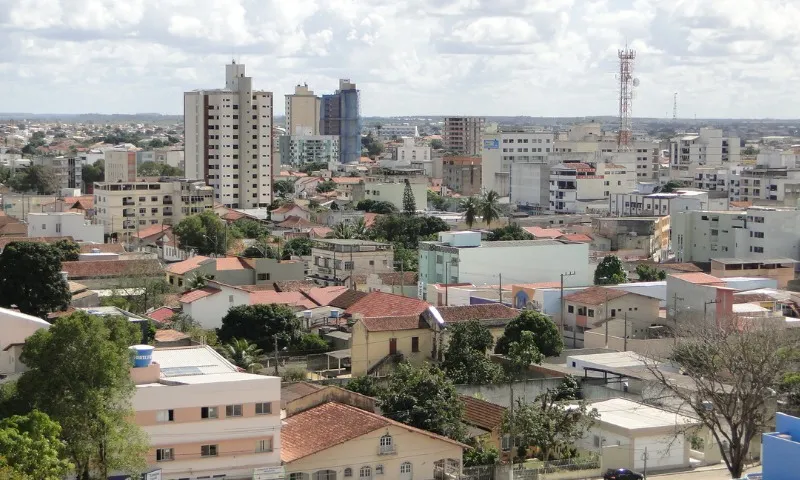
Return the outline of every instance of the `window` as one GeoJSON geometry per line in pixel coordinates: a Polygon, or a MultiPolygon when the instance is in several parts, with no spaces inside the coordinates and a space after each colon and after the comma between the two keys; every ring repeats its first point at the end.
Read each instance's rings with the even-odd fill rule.
{"type": "Polygon", "coordinates": [[[511,439],[510,435],[507,434],[502,437],[501,445],[501,449],[504,451],[510,451],[511,449],[511,439]]]}
{"type": "Polygon", "coordinates": [[[568,308],[568,313],[574,313],[574,307],[573,305],[569,305],[568,308]]]}
{"type": "Polygon", "coordinates": [[[384,473],[384,469],[383,465],[379,465],[381,464],[375,466],[375,474],[378,475],[383,475],[384,473]]]}
{"type": "Polygon", "coordinates": [[[257,279],[261,281],[269,280],[270,278],[270,274],[268,273],[261,273],[257,274],[257,279]]]}
{"type": "Polygon", "coordinates": [[[201,418],[206,419],[218,418],[218,407],[202,407],[201,410],[201,418]]]}
{"type": "Polygon", "coordinates": [[[590,317],[594,317],[594,311],[593,309],[589,309],[588,312],[588,316],[590,317]]]}
{"type": "Polygon", "coordinates": [[[202,445],[201,448],[201,457],[217,456],[218,452],[218,447],[215,443],[214,445],[202,445]]]}
{"type": "Polygon", "coordinates": [[[256,442],[256,453],[273,452],[272,438],[260,440],[256,442]]]}
{"type": "Polygon", "coordinates": [[[370,466],[364,466],[360,468],[359,477],[363,479],[366,478],[368,479],[372,477],[372,470],[370,466]]]}
{"type": "Polygon", "coordinates": [[[403,462],[400,467],[400,473],[408,475],[409,477],[412,472],[412,464],[409,462],[403,462]]]}
{"type": "Polygon", "coordinates": [[[348,468],[350,467],[344,469],[343,477],[352,477],[352,468],[348,468]]]}
{"type": "Polygon", "coordinates": [[[271,403],[269,402],[263,402],[261,403],[256,403],[255,406],[255,413],[258,415],[262,415],[271,414],[271,403]]]}
{"type": "Polygon", "coordinates": [[[346,261],[344,263],[344,270],[348,271],[352,271],[354,268],[354,262],[346,261]]]}
{"type": "Polygon", "coordinates": [[[227,405],[226,408],[226,417],[241,417],[242,415],[242,406],[243,405],[240,404],[236,405],[227,405]]]}
{"type": "Polygon", "coordinates": [[[174,452],[172,448],[160,448],[156,450],[156,461],[160,462],[163,461],[170,461],[174,459],[174,452]]]}
{"type": "Polygon", "coordinates": [[[411,344],[412,352],[419,352],[419,337],[412,337],[411,340],[411,344]]]}
{"type": "Polygon", "coordinates": [[[388,434],[381,437],[380,440],[379,453],[380,455],[391,454],[395,453],[395,448],[393,442],[393,438],[388,434]]]}
{"type": "Polygon", "coordinates": [[[156,416],[156,422],[170,422],[174,421],[174,410],[170,409],[168,410],[163,410],[157,411],[156,416]]]}

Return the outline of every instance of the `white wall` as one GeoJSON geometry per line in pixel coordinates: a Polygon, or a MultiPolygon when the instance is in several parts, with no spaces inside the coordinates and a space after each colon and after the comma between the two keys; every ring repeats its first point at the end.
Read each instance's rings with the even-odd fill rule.
{"type": "Polygon", "coordinates": [[[249,293],[242,290],[212,284],[222,289],[222,291],[202,298],[190,303],[182,303],[183,311],[198,323],[203,329],[211,329],[220,328],[222,324],[222,319],[231,307],[250,304],[249,293]]]}
{"type": "Polygon", "coordinates": [[[649,436],[642,436],[635,438],[634,443],[635,454],[634,457],[634,470],[642,470],[644,467],[644,460],[643,455],[646,447],[648,456],[647,465],[648,470],[667,469],[688,466],[688,459],[685,458],[685,450],[684,445],[685,439],[683,433],[679,433],[674,436],[661,435],[649,436]]]}
{"type": "Polygon", "coordinates": [[[0,308],[0,372],[5,373],[11,373],[24,370],[24,366],[19,363],[17,356],[20,350],[16,348],[6,348],[10,345],[23,343],[29,336],[41,329],[48,329],[51,325],[42,319],[4,308],[0,308]]]}
{"type": "Polygon", "coordinates": [[[103,225],[93,225],[88,222],[82,214],[70,212],[56,212],[52,213],[32,213],[28,214],[28,237],[65,237],[70,236],[76,241],[81,242],[104,243],[104,229],[103,225]]]}

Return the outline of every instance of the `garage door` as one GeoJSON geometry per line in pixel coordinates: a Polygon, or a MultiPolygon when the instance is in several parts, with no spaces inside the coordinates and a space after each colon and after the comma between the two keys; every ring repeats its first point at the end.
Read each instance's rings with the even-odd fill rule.
{"type": "Polygon", "coordinates": [[[654,470],[684,466],[684,437],[682,433],[676,437],[653,436],[647,437],[639,437],[635,439],[635,470],[642,470],[644,467],[644,460],[643,456],[646,448],[648,456],[647,464],[648,470],[654,470]]]}

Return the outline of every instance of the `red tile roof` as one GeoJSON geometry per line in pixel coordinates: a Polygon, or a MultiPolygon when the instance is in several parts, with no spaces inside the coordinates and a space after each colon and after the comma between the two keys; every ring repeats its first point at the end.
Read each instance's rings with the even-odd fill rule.
{"type": "Polygon", "coordinates": [[[560,240],[567,240],[572,242],[585,243],[591,243],[592,238],[587,235],[583,234],[573,233],[575,234],[566,234],[557,238],[560,240]]]}
{"type": "Polygon", "coordinates": [[[68,273],[68,278],[73,279],[110,277],[119,277],[133,274],[154,276],[163,275],[163,270],[160,264],[157,260],[144,259],[132,259],[130,260],[104,260],[72,261],[62,262],[62,270],[68,273]]]}
{"type": "Polygon", "coordinates": [[[103,253],[124,253],[125,251],[123,244],[119,243],[109,243],[105,244],[81,244],[80,247],[81,253],[92,253],[93,250],[96,249],[103,253]]]}
{"type": "Polygon", "coordinates": [[[564,300],[567,301],[589,305],[600,305],[605,303],[606,299],[613,300],[629,294],[629,292],[612,288],[596,286],[592,286],[578,292],[570,294],[564,297],[564,300]]]}
{"type": "Polygon", "coordinates": [[[298,216],[291,215],[285,218],[285,220],[275,225],[280,228],[309,228],[317,226],[317,225],[310,221],[298,216]]]}
{"type": "Polygon", "coordinates": [[[197,289],[188,291],[179,297],[179,303],[190,303],[199,299],[204,298],[217,293],[222,290],[211,287],[204,287],[197,289]]]}
{"type": "Polygon", "coordinates": [[[302,293],[311,299],[320,306],[329,306],[332,301],[339,297],[342,293],[348,289],[346,286],[332,286],[328,287],[320,287],[303,290],[302,293]]]}
{"type": "Polygon", "coordinates": [[[501,426],[505,407],[469,396],[459,396],[460,400],[464,403],[464,412],[462,420],[466,424],[475,426],[487,431],[491,431],[501,426]]]}
{"type": "Polygon", "coordinates": [[[430,326],[418,315],[407,315],[405,316],[371,317],[360,320],[365,326],[366,330],[370,332],[394,331],[426,329],[430,326]]]}
{"type": "Polygon", "coordinates": [[[555,229],[546,228],[535,226],[531,227],[523,227],[523,231],[524,230],[532,235],[537,239],[541,239],[545,238],[554,239],[564,234],[561,230],[555,229]]]}
{"type": "Polygon", "coordinates": [[[311,281],[293,280],[289,280],[287,281],[277,281],[273,283],[274,290],[281,292],[301,291],[304,290],[317,287],[317,284],[311,281]]]}
{"type": "Polygon", "coordinates": [[[176,313],[176,310],[166,306],[162,306],[145,315],[148,317],[159,323],[164,323],[176,313]]]}
{"type": "Polygon", "coordinates": [[[363,182],[363,179],[360,177],[334,177],[330,179],[337,184],[357,184],[363,182]]]}
{"type": "Polygon", "coordinates": [[[522,288],[536,289],[541,288],[556,288],[560,287],[560,282],[542,282],[522,284],[515,284],[515,286],[522,288]]]}
{"type": "Polygon", "coordinates": [[[700,285],[723,284],[721,283],[725,283],[720,279],[711,275],[705,273],[696,272],[692,273],[685,273],[669,275],[689,283],[700,285]]]}
{"type": "Polygon", "coordinates": [[[278,304],[296,306],[306,309],[319,307],[316,303],[300,292],[279,292],[268,290],[250,292],[250,304],[278,304]]]}
{"type": "Polygon", "coordinates": [[[171,230],[171,226],[167,225],[152,225],[141,229],[137,232],[133,232],[133,236],[140,239],[144,239],[163,232],[171,230]]]}
{"type": "Polygon", "coordinates": [[[329,302],[329,306],[345,310],[362,298],[366,297],[368,293],[360,291],[354,290],[346,290],[334,299],[329,302]]]}
{"type": "Polygon", "coordinates": [[[179,262],[169,264],[166,268],[166,272],[178,275],[183,275],[197,268],[201,264],[210,259],[210,257],[198,255],[179,262]]]}
{"type": "Polygon", "coordinates": [[[188,339],[189,335],[179,331],[171,329],[166,329],[162,330],[157,330],[155,334],[155,342],[173,342],[188,339]]]}
{"type": "Polygon", "coordinates": [[[286,464],[345,443],[372,432],[392,426],[465,448],[468,446],[442,436],[406,425],[388,418],[347,405],[334,402],[329,402],[286,418],[281,429],[281,460],[286,464]]]}
{"type": "Polygon", "coordinates": [[[429,307],[428,303],[419,299],[381,292],[372,292],[365,297],[357,301],[348,308],[345,313],[350,315],[355,314],[360,314],[364,317],[377,317],[419,315],[429,307]]]}
{"type": "Polygon", "coordinates": [[[310,211],[306,208],[291,202],[271,211],[271,213],[276,213],[281,214],[290,212],[292,209],[297,208],[308,213],[310,211]]]}
{"type": "Polygon", "coordinates": [[[375,213],[365,213],[364,216],[365,226],[370,227],[374,224],[374,222],[382,215],[375,213]]]}
{"type": "Polygon", "coordinates": [[[224,258],[216,258],[216,270],[221,271],[244,270],[253,268],[240,257],[226,257],[224,258]]]}

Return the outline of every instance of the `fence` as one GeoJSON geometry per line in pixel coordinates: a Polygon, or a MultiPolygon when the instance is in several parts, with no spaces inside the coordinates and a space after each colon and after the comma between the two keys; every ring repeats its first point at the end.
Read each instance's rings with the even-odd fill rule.
{"type": "Polygon", "coordinates": [[[591,457],[544,462],[540,465],[534,466],[525,466],[525,464],[521,464],[521,468],[514,468],[513,480],[586,480],[593,479],[601,474],[601,466],[599,457],[593,456],[591,457]]]}

